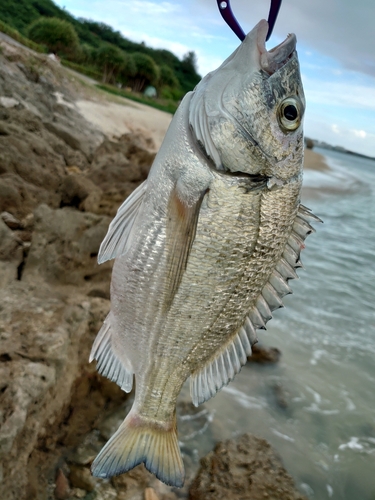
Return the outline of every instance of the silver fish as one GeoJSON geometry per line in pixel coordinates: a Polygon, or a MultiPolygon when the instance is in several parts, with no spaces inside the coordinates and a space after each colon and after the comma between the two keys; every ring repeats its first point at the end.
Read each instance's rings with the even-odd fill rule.
{"type": "Polygon", "coordinates": [[[282,297],[291,292],[287,280],[297,277],[295,269],[301,266],[299,257],[306,235],[313,231],[308,220],[320,220],[300,203],[303,156],[302,120],[305,106],[294,35],[289,35],[283,43],[268,52],[264,46],[269,23],[262,19],[233,54],[215,71],[207,75],[194,90],[186,95],[175,115],[147,179],[120,207],[100,248],[99,263],[115,258],[111,287],[111,310],[93,345],[90,360],[96,359],[98,371],[117,383],[128,393],[132,388],[134,374],[136,381],[135,401],[129,414],[92,464],[93,476],[109,477],[123,473],[144,462],[147,469],[167,484],[181,486],[184,481],[184,468],[177,439],[176,400],[185,381],[189,376],[193,404],[198,405],[212,397],[239,372],[257,339],[256,330],[264,328],[274,309],[282,306],[282,297]]]}

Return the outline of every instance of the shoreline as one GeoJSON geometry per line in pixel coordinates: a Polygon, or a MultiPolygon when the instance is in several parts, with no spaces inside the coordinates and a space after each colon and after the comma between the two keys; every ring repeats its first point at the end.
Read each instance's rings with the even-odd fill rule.
{"type": "Polygon", "coordinates": [[[325,157],[321,154],[314,151],[310,149],[305,148],[304,165],[304,169],[309,170],[313,170],[321,172],[325,172],[331,170],[327,162],[325,157]]]}

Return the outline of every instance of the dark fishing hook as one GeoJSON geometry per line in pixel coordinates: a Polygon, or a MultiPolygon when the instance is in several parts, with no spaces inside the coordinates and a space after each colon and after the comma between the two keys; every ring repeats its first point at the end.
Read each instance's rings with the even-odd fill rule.
{"type": "MultiPolygon", "coordinates": [[[[240,26],[233,13],[230,4],[230,0],[217,0],[218,7],[221,14],[223,18],[227,24],[237,36],[242,42],[246,35],[240,26]]],[[[272,33],[278,14],[282,1],[283,0],[271,0],[270,10],[269,12],[268,21],[269,27],[266,39],[268,41],[272,33]]]]}

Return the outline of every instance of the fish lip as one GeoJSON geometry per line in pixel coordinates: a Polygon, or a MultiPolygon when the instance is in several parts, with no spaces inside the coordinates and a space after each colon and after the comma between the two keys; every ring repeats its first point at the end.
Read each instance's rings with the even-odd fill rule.
{"type": "Polygon", "coordinates": [[[276,72],[290,60],[296,49],[297,40],[295,34],[288,34],[285,40],[270,50],[268,52],[265,45],[268,31],[268,23],[266,20],[262,20],[258,23],[257,38],[257,46],[259,51],[261,68],[270,75],[274,74],[276,72]]]}

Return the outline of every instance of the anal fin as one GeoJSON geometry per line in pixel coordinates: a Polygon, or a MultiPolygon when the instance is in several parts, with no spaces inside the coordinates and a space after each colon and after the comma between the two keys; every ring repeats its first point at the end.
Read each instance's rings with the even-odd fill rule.
{"type": "Polygon", "coordinates": [[[250,319],[246,318],[245,322],[236,335],[225,347],[199,371],[191,374],[190,381],[190,391],[193,404],[197,406],[213,397],[216,393],[229,383],[247,362],[247,357],[251,355],[251,347],[257,340],[255,329],[250,319]]]}
{"type": "Polygon", "coordinates": [[[125,392],[129,392],[132,390],[133,380],[133,375],[124,365],[114,352],[111,343],[111,336],[110,317],[107,316],[96,338],[91,351],[89,361],[97,360],[97,371],[104,376],[117,383],[125,392]]]}

